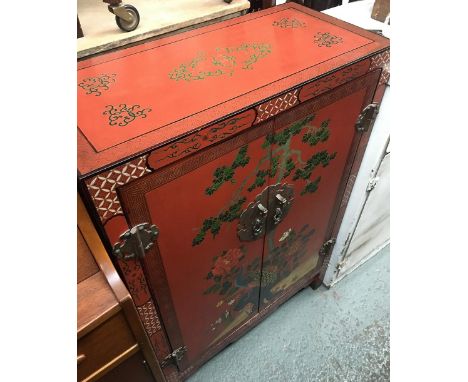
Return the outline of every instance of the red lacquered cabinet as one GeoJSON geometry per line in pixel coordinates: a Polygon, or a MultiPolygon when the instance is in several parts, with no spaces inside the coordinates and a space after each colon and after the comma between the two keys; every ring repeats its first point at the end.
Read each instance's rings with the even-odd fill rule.
{"type": "Polygon", "coordinates": [[[378,108],[378,90],[388,79],[389,40],[293,3],[280,6],[171,37],[135,46],[81,61],[78,65],[78,167],[80,192],[132,296],[167,380],[184,380],[212,356],[239,337],[299,290],[320,280],[341,221],[378,108]]]}

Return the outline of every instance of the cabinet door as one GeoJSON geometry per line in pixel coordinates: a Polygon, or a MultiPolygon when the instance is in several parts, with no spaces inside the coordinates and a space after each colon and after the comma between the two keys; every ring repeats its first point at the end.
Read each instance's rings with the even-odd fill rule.
{"type": "MultiPolygon", "coordinates": [[[[238,239],[237,228],[240,214],[255,199],[255,193],[248,191],[249,178],[261,164],[269,167],[269,148],[262,149],[263,137],[274,130],[272,121],[258,126],[227,141],[211,147],[122,187],[120,193],[124,212],[131,226],[145,222],[156,225],[159,231],[156,244],[141,261],[151,289],[156,297],[164,326],[173,350],[186,345],[187,351],[179,366],[181,372],[195,362],[209,358],[208,349],[221,344],[224,337],[258,312],[259,285],[263,244],[262,235],[256,240],[243,242],[238,239]]],[[[259,231],[264,232],[264,225],[259,231]]]]}
{"type": "MultiPolygon", "coordinates": [[[[270,204],[267,208],[276,219],[269,219],[264,247],[261,284],[260,309],[278,298],[305,278],[312,279],[319,271],[323,260],[319,253],[322,244],[329,239],[344,189],[362,134],[356,130],[355,123],[362,109],[370,103],[376,86],[377,74],[371,73],[327,93],[315,99],[304,103],[275,119],[274,132],[267,137],[263,145],[271,148],[271,165],[268,178],[270,189],[275,194],[269,196],[270,204]]],[[[260,170],[257,177],[261,177],[264,173],[260,170]]]]}

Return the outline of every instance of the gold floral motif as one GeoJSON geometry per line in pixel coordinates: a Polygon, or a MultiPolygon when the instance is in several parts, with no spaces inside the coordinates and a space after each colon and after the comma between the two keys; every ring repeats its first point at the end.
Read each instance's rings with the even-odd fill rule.
{"type": "Polygon", "coordinates": [[[96,96],[100,96],[104,90],[109,90],[109,84],[114,83],[115,81],[116,74],[102,74],[95,77],[90,77],[83,79],[81,83],[77,85],[86,91],[85,95],[86,94],[93,94],[96,96]]]}
{"type": "Polygon", "coordinates": [[[117,108],[112,105],[107,105],[103,115],[109,115],[109,125],[114,126],[114,125],[123,126],[127,125],[139,117],[143,118],[147,117],[146,113],[153,111],[151,108],[141,109],[140,105],[127,106],[127,104],[119,104],[117,108]]]}
{"type": "Polygon", "coordinates": [[[339,36],[333,35],[328,32],[317,32],[315,36],[314,37],[314,41],[318,46],[319,47],[330,47],[335,44],[342,43],[343,39],[339,36]]]}
{"type": "Polygon", "coordinates": [[[182,80],[189,82],[199,80],[203,80],[209,77],[216,77],[224,75],[232,76],[235,70],[238,66],[242,54],[249,54],[247,58],[240,62],[242,70],[252,70],[254,64],[271,53],[271,45],[264,43],[245,43],[238,46],[222,48],[216,48],[216,52],[208,57],[207,52],[198,52],[194,58],[187,63],[183,63],[169,73],[169,78],[176,81],[182,80]],[[201,64],[203,69],[199,68],[201,64]]]}
{"type": "Polygon", "coordinates": [[[305,28],[306,24],[303,22],[295,18],[290,19],[287,17],[278,21],[274,21],[272,25],[277,27],[284,28],[305,28]]]}

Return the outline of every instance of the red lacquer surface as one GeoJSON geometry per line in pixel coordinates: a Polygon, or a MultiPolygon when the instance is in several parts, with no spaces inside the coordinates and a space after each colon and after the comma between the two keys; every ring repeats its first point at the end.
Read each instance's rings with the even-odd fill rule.
{"type": "MultiPolygon", "coordinates": [[[[309,101],[269,122],[257,126],[219,145],[215,145],[185,159],[122,186],[120,194],[122,206],[131,225],[149,221],[158,227],[157,249],[148,254],[143,261],[152,290],[156,293],[163,320],[173,347],[187,346],[188,351],[182,370],[203,358],[208,350],[256,314],[260,305],[270,303],[290,287],[319,266],[318,251],[325,240],[342,179],[346,178],[345,167],[349,162],[355,132],[354,123],[364,104],[370,102],[377,80],[376,73],[370,73],[316,99],[309,101]],[[269,185],[288,182],[294,189],[295,195],[291,210],[279,225],[268,234],[253,241],[240,241],[237,232],[240,213],[269,185]],[[293,179],[296,173],[314,154],[325,151],[334,158],[325,166],[317,165],[309,179],[314,181],[321,176],[317,191],[301,194],[307,183],[301,179],[293,179]],[[307,133],[315,131],[328,120],[328,137],[312,146],[304,142],[307,133]],[[300,120],[309,119],[300,132],[271,143],[271,132],[279,137],[300,120]],[[281,261],[271,261],[273,249],[285,245],[285,250],[279,255],[289,263],[286,268],[281,261]],[[231,218],[222,218],[233,205],[242,198],[237,214],[231,218]],[[288,158],[294,159],[295,167],[286,175],[288,158]],[[288,262],[295,257],[294,263],[288,262]]],[[[105,225],[109,230],[114,218],[105,225]]],[[[267,205],[271,211],[275,206],[267,205]]]]}
{"type": "Polygon", "coordinates": [[[335,88],[351,80],[367,73],[370,68],[370,60],[368,59],[359,62],[339,71],[326,76],[302,87],[299,94],[299,100],[303,102],[335,88]]]}
{"type": "MultiPolygon", "coordinates": [[[[306,115],[302,114],[295,119],[293,110],[286,118],[288,123],[284,123],[284,118],[279,118],[275,125],[275,133],[280,134],[307,117],[313,119],[302,128],[300,133],[291,137],[284,145],[275,144],[271,151],[276,154],[280,163],[286,163],[289,158],[294,162],[295,168],[285,177],[285,171],[279,171],[276,177],[270,180],[270,184],[281,183],[290,184],[294,189],[294,200],[287,216],[266,235],[260,306],[262,307],[269,304],[297,281],[321,265],[319,261],[319,249],[327,239],[327,231],[340,184],[356,132],[354,125],[362,107],[368,89],[361,89],[324,108],[306,115]],[[334,158],[316,165],[312,171],[309,180],[313,182],[320,178],[315,192],[304,192],[308,182],[304,179],[294,179],[297,170],[306,167],[308,160],[318,153],[326,153],[334,158]],[[314,133],[328,120],[329,138],[312,146],[304,142],[303,136],[307,133],[314,133]],[[273,274],[275,280],[270,280],[273,274]]],[[[269,206],[270,209],[278,206],[269,206]]]]}
{"type": "Polygon", "coordinates": [[[256,314],[258,310],[258,288],[259,280],[246,282],[247,272],[259,274],[264,241],[240,242],[237,236],[237,219],[232,223],[223,223],[215,236],[211,231],[206,233],[204,240],[197,245],[193,245],[193,241],[201,229],[205,220],[219,215],[240,198],[247,198],[242,205],[241,211],[253,200],[256,194],[242,190],[243,179],[255,171],[260,156],[263,137],[247,144],[247,154],[250,162],[243,167],[237,167],[232,181],[225,182],[209,196],[205,190],[210,186],[216,169],[232,164],[240,149],[234,150],[210,162],[147,193],[145,199],[151,221],[159,227],[158,246],[174,307],[176,318],[168,318],[168,314],[163,319],[177,320],[184,345],[188,348],[186,362],[193,363],[209,348],[210,344],[216,343],[231,331],[256,314]],[[243,269],[234,277],[227,277],[236,269],[243,269]],[[225,282],[231,284],[223,293],[222,286],[225,282]],[[220,279],[219,288],[215,289],[217,275],[220,279]],[[239,288],[235,292],[230,288],[239,288]],[[207,276],[211,271],[212,277],[207,276]]]}
{"type": "Polygon", "coordinates": [[[194,133],[162,148],[153,151],[148,158],[148,165],[152,170],[156,170],[177,160],[179,160],[195,152],[232,136],[252,126],[256,116],[255,110],[250,109],[233,117],[211,126],[201,131],[194,133]]]}
{"type": "MultiPolygon", "coordinates": [[[[249,320],[264,313],[263,307],[291,291],[299,283],[316,274],[321,263],[318,257],[319,248],[329,236],[343,185],[347,178],[360,135],[355,132],[354,123],[361,109],[371,101],[378,79],[378,70],[354,80],[320,96],[297,105],[292,109],[220,143],[212,145],[153,172],[145,173],[118,187],[118,200],[125,217],[118,215],[111,218],[104,225],[110,240],[117,240],[119,232],[125,230],[127,222],[132,226],[144,222],[154,224],[160,229],[156,244],[141,261],[142,268],[132,269],[121,263],[121,268],[134,296],[142,303],[149,291],[155,296],[161,315],[161,322],[167,333],[172,348],[188,346],[187,356],[181,361],[180,370],[190,371],[190,367],[206,359],[215,345],[223,346],[225,339],[249,320]],[[269,185],[285,182],[292,185],[295,195],[291,210],[279,225],[264,237],[250,242],[240,241],[237,234],[240,213],[231,219],[222,218],[233,204],[244,197],[238,212],[244,211],[251,201],[269,185]],[[321,180],[314,192],[301,194],[307,183],[303,180],[294,178],[297,169],[304,165],[311,156],[322,151],[334,156],[326,166],[317,165],[309,179],[314,182],[320,175],[321,180]],[[305,143],[307,133],[316,131],[327,120],[329,133],[326,139],[311,145],[305,143]],[[299,133],[291,134],[289,139],[272,141],[271,134],[281,136],[296,123],[312,115],[299,133]],[[297,257],[288,267],[271,261],[274,249],[284,244],[285,249],[280,255],[288,261],[297,257]],[[294,159],[295,167],[285,176],[288,158],[294,159]],[[275,169],[272,176],[263,175],[265,181],[259,180],[259,172],[275,169]],[[217,216],[219,224],[212,224],[217,216]],[[299,240],[290,240],[294,236],[299,240]]],[[[253,120],[254,116],[247,112],[245,116],[248,123],[253,120]]],[[[157,167],[159,157],[154,157],[152,165],[157,167]]],[[[126,169],[125,173],[131,172],[140,166],[126,169]]],[[[110,175],[104,179],[116,180],[110,175]]]]}
{"type": "Polygon", "coordinates": [[[78,82],[90,77],[97,77],[102,74],[116,74],[114,83],[109,84],[109,90],[103,90],[101,96],[90,95],[80,88],[77,93],[81,111],[78,115],[79,128],[98,152],[179,120],[250,91],[328,60],[372,42],[365,38],[292,9],[280,12],[169,44],[84,69],[78,71],[78,82]],[[138,104],[143,108],[150,108],[146,118],[138,118],[124,127],[109,126],[109,118],[103,114],[108,104],[118,106],[123,103],[130,105],[138,104]],[[330,46],[320,46],[314,42],[314,36],[320,32],[339,36],[343,41],[330,46]],[[284,18],[295,19],[304,22],[304,27],[288,28],[271,25],[284,18]],[[169,75],[186,64],[188,73],[196,77],[174,80],[169,75]],[[246,60],[253,60],[252,55],[258,55],[258,61],[248,64],[246,60]],[[225,74],[218,75],[216,70],[222,70],[225,74]],[[234,58],[237,63],[230,62],[228,57],[234,58]],[[200,74],[214,71],[215,75],[200,74]],[[217,65],[212,60],[216,60],[221,64],[217,65]]]}
{"type": "Polygon", "coordinates": [[[178,369],[187,373],[213,355],[213,349],[223,347],[239,333],[237,329],[250,320],[241,330],[260,319],[267,311],[266,304],[283,299],[316,274],[323,258],[318,259],[319,248],[330,235],[343,185],[347,177],[359,137],[355,134],[354,122],[360,110],[371,101],[380,68],[386,68],[388,40],[307,8],[290,3],[178,35],[91,58],[78,63],[78,171],[83,178],[111,245],[128,227],[144,222],[156,224],[160,231],[156,244],[142,260],[119,261],[120,269],[134,300],[145,328],[161,360],[176,347],[187,346],[188,350],[178,369]],[[267,186],[278,182],[291,184],[295,190],[295,199],[288,215],[272,232],[254,242],[240,242],[237,235],[238,218],[222,223],[215,234],[208,229],[202,241],[194,245],[194,241],[206,222],[224,212],[239,198],[245,197],[241,211],[267,186]],[[252,188],[258,170],[272,170],[272,159],[283,151],[278,144],[265,145],[266,133],[278,133],[310,113],[316,115],[309,125],[316,127],[329,118],[330,138],[311,147],[302,142],[303,134],[293,136],[279,161],[281,168],[264,183],[252,188]],[[298,165],[283,179],[286,156],[299,156],[302,162],[321,150],[337,154],[326,167],[319,166],[312,172],[311,181],[321,177],[317,191],[300,195],[307,182],[293,178],[298,165]],[[249,162],[236,168],[232,177],[227,177],[217,189],[207,192],[208,187],[214,185],[216,171],[230,166],[246,144],[249,162]],[[295,261],[286,271],[272,262],[274,249],[283,245],[282,258],[295,261]]]}
{"type": "Polygon", "coordinates": [[[78,167],[82,175],[187,133],[206,124],[350,62],[382,47],[385,42],[381,38],[295,4],[287,4],[259,14],[246,16],[187,33],[83,61],[78,66],[78,167]]]}

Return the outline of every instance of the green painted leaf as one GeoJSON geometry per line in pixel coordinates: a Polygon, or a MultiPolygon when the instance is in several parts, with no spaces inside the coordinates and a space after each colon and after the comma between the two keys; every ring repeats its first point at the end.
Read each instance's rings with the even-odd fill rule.
{"type": "Polygon", "coordinates": [[[212,185],[206,188],[204,192],[208,195],[211,195],[217,190],[226,182],[235,183],[234,177],[235,173],[235,169],[239,167],[245,167],[249,163],[250,159],[247,155],[247,150],[248,146],[246,145],[241,147],[238,153],[231,166],[223,166],[216,168],[213,174],[213,178],[212,185]]]}
{"type": "Polygon", "coordinates": [[[218,234],[221,228],[222,223],[231,222],[239,217],[242,212],[242,205],[246,200],[245,196],[229,207],[228,211],[223,211],[216,217],[210,217],[204,220],[202,227],[200,231],[192,241],[192,246],[199,245],[205,238],[207,232],[210,231],[214,237],[218,234]]]}

